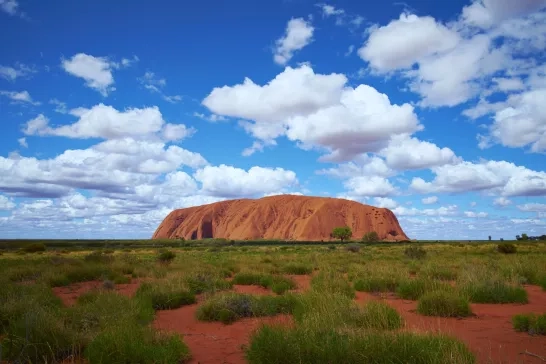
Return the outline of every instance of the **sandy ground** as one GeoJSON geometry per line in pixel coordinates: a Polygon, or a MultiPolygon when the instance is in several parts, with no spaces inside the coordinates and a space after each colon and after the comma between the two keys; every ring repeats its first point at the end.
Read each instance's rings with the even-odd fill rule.
{"type": "MultiPolygon", "coordinates": [[[[538,286],[525,286],[529,296],[529,304],[471,304],[475,316],[463,319],[451,318],[426,317],[416,313],[417,302],[399,299],[392,294],[384,295],[375,295],[358,291],[356,301],[361,304],[371,300],[383,300],[398,310],[405,320],[405,330],[420,332],[443,332],[454,336],[464,341],[477,356],[479,363],[542,363],[541,359],[527,355],[519,354],[526,351],[546,357],[546,337],[515,332],[512,327],[511,316],[521,313],[546,313],[546,293],[538,286]]],[[[275,317],[243,319],[230,325],[215,322],[209,323],[197,321],[194,315],[199,303],[167,311],[159,311],[153,324],[157,329],[180,333],[189,347],[193,357],[190,363],[196,364],[221,363],[229,364],[245,363],[244,350],[253,331],[263,324],[276,324],[289,325],[293,322],[291,316],[281,315],[275,317]]],[[[101,287],[101,282],[86,282],[65,287],[54,288],[54,292],[68,305],[74,304],[78,296],[90,290],[101,287]]],[[[234,292],[260,295],[273,294],[270,290],[255,286],[234,285],[234,292]]],[[[133,296],[141,283],[135,280],[131,283],[116,285],[116,291],[124,295],[133,296]]],[[[295,291],[300,292],[309,289],[311,276],[291,276],[299,285],[295,291]]]]}

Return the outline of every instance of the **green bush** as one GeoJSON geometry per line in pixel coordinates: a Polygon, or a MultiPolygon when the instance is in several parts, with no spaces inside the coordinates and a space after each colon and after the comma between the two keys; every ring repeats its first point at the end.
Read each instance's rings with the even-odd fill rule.
{"type": "Polygon", "coordinates": [[[282,294],[289,290],[294,289],[297,287],[295,281],[287,277],[279,276],[274,276],[273,279],[271,287],[272,291],[277,294],[282,294]]]}
{"type": "Polygon", "coordinates": [[[533,314],[520,314],[512,317],[513,328],[517,331],[522,332],[526,332],[532,335],[546,335],[546,314],[539,315],[533,314]]]}
{"type": "Polygon", "coordinates": [[[233,278],[232,283],[239,285],[259,285],[268,288],[271,286],[273,280],[272,276],[268,274],[248,272],[238,272],[233,278]]]}
{"type": "Polygon", "coordinates": [[[233,284],[229,282],[215,274],[211,273],[195,273],[186,277],[184,282],[188,285],[192,293],[198,294],[206,292],[215,292],[220,290],[224,290],[231,289],[233,284]]]}
{"type": "Polygon", "coordinates": [[[425,249],[419,246],[414,245],[410,245],[412,246],[407,247],[404,251],[405,256],[411,259],[422,259],[426,257],[427,253],[425,249]]]}
{"type": "Polygon", "coordinates": [[[32,243],[21,248],[21,251],[28,253],[43,252],[47,249],[45,244],[41,243],[32,243]]]}
{"type": "Polygon", "coordinates": [[[162,263],[169,263],[175,259],[176,255],[174,252],[167,250],[160,252],[158,256],[158,260],[162,263]]]}
{"type": "Polygon", "coordinates": [[[377,242],[379,241],[379,237],[377,233],[378,232],[372,231],[363,235],[362,240],[362,242],[369,243],[377,242]]]}
{"type": "Polygon", "coordinates": [[[472,315],[472,314],[469,302],[466,298],[455,291],[437,290],[438,291],[427,292],[419,299],[417,309],[418,312],[426,316],[453,317],[464,317],[472,315]]]}
{"type": "Polygon", "coordinates": [[[355,297],[355,290],[347,280],[340,274],[333,271],[321,271],[318,275],[314,276],[311,281],[311,287],[313,291],[319,292],[323,294],[339,294],[352,299],[355,297]]]}
{"type": "Polygon", "coordinates": [[[503,243],[497,245],[497,251],[504,254],[513,254],[517,252],[517,249],[515,245],[510,243],[503,243]]]}
{"type": "Polygon", "coordinates": [[[65,315],[66,324],[76,331],[86,335],[89,338],[93,337],[102,330],[112,326],[121,326],[133,323],[148,324],[154,319],[154,312],[149,301],[144,301],[132,299],[110,291],[92,291],[84,294],[79,297],[76,304],[68,309],[65,315]]]}
{"type": "Polygon", "coordinates": [[[0,349],[3,355],[2,359],[6,359],[10,362],[39,363],[60,362],[78,353],[81,347],[81,338],[79,334],[68,327],[65,323],[60,309],[34,307],[32,311],[28,311],[18,318],[9,323],[6,336],[0,342],[0,349]]]}
{"type": "Polygon", "coordinates": [[[386,303],[377,301],[370,301],[365,304],[362,309],[362,314],[361,318],[363,322],[362,327],[381,330],[391,330],[401,328],[403,321],[398,311],[393,308],[386,303]]]}
{"type": "Polygon", "coordinates": [[[196,316],[198,320],[205,321],[219,321],[228,324],[245,317],[253,317],[272,316],[283,313],[291,313],[296,303],[295,297],[291,295],[273,296],[263,296],[259,297],[245,294],[227,293],[214,296],[207,300],[197,309],[196,316]]]}
{"type": "Polygon", "coordinates": [[[522,287],[510,285],[500,281],[484,281],[486,282],[472,283],[467,283],[462,288],[463,292],[468,296],[470,301],[474,303],[492,303],[496,304],[511,303],[528,303],[528,296],[526,290],[522,287]]]}
{"type": "Polygon", "coordinates": [[[155,363],[176,364],[188,361],[191,357],[190,351],[178,334],[161,334],[150,328],[137,325],[126,325],[109,328],[97,335],[84,351],[84,355],[90,364],[113,363],[134,363],[151,364],[155,363]]]}
{"type": "Polygon", "coordinates": [[[88,262],[97,263],[101,263],[106,264],[111,262],[115,259],[112,256],[104,252],[100,251],[95,251],[91,253],[90,253],[84,257],[84,261],[88,262]]]}
{"type": "Polygon", "coordinates": [[[152,283],[146,282],[140,286],[136,293],[137,298],[146,300],[146,299],[150,300],[152,307],[156,310],[165,310],[174,309],[186,305],[192,304],[196,302],[196,298],[194,293],[187,289],[174,284],[167,284],[159,282],[152,283]]]}
{"type": "Polygon", "coordinates": [[[356,244],[348,244],[345,249],[350,252],[357,253],[360,251],[360,246],[356,244]]]}
{"type": "Polygon", "coordinates": [[[298,263],[289,263],[282,268],[283,273],[287,274],[300,275],[307,275],[312,273],[313,271],[313,267],[304,264],[298,263]]]}
{"type": "Polygon", "coordinates": [[[376,275],[376,276],[371,275],[364,278],[359,279],[354,282],[354,286],[355,290],[363,292],[394,292],[397,287],[399,282],[397,277],[393,277],[383,276],[376,275]]]}
{"type": "Polygon", "coordinates": [[[417,300],[424,294],[428,291],[439,290],[454,290],[449,284],[442,282],[433,280],[421,279],[406,279],[401,281],[400,282],[396,289],[396,294],[399,298],[411,300],[417,300]]]}
{"type": "Polygon", "coordinates": [[[332,327],[321,331],[309,329],[305,327],[287,328],[280,326],[262,326],[251,338],[246,354],[247,361],[251,364],[294,364],[307,363],[320,364],[343,363],[370,363],[374,364],[393,363],[420,364],[468,364],[475,363],[475,358],[468,348],[459,340],[443,335],[404,333],[369,332],[365,333],[356,332],[352,333],[341,332],[332,327]]]}

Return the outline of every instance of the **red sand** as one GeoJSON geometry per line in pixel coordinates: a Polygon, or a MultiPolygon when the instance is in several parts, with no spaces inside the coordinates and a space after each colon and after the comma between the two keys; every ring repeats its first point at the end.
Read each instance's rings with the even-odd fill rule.
{"type": "MultiPolygon", "coordinates": [[[[62,287],[56,287],[52,288],[54,293],[60,298],[67,307],[75,304],[79,296],[85,293],[93,290],[102,288],[103,282],[101,281],[90,281],[86,282],[77,283],[62,287]]],[[[133,279],[131,283],[125,284],[115,284],[115,291],[127,297],[131,297],[135,294],[142,281],[133,279]]]]}
{"type": "Polygon", "coordinates": [[[292,318],[288,315],[280,315],[275,317],[259,318],[250,318],[241,320],[229,325],[217,322],[200,322],[194,316],[199,304],[195,304],[168,311],[159,311],[153,326],[159,329],[174,332],[184,335],[184,340],[189,347],[192,354],[191,363],[197,364],[216,363],[228,363],[232,364],[245,363],[244,354],[244,346],[248,343],[251,333],[262,324],[291,324],[292,318]]]}
{"type": "MultiPolygon", "coordinates": [[[[455,336],[464,341],[477,356],[478,363],[540,363],[540,359],[519,353],[526,351],[542,356],[546,356],[546,336],[532,336],[526,333],[515,332],[512,326],[511,319],[513,315],[523,313],[534,313],[541,314],[546,312],[546,293],[540,287],[532,286],[526,286],[529,297],[529,304],[471,304],[472,310],[476,317],[465,318],[461,319],[451,318],[425,317],[413,311],[417,309],[417,302],[399,299],[391,294],[384,300],[389,304],[397,309],[406,321],[406,328],[412,331],[423,332],[441,332],[455,336]]],[[[379,296],[361,292],[357,292],[357,302],[382,299],[379,296]]]]}
{"type": "MultiPolygon", "coordinates": [[[[538,363],[543,362],[538,358],[519,354],[526,350],[537,355],[546,356],[546,337],[514,332],[511,322],[512,315],[522,313],[535,313],[540,314],[546,312],[546,293],[538,286],[525,286],[529,296],[529,304],[472,304],[472,310],[477,316],[463,319],[449,318],[427,317],[415,313],[417,302],[399,299],[392,294],[388,294],[383,297],[357,291],[357,302],[361,303],[370,300],[384,300],[398,310],[405,319],[406,329],[418,332],[442,332],[462,339],[476,355],[479,363],[538,363]]],[[[259,328],[261,324],[277,324],[289,325],[293,322],[291,316],[281,315],[275,317],[243,319],[230,325],[215,322],[209,323],[197,321],[195,313],[199,303],[173,310],[158,311],[154,324],[156,328],[181,334],[193,354],[190,363],[198,364],[215,363],[245,363],[244,350],[253,331],[259,328]]],[[[53,289],[66,305],[74,304],[78,296],[88,291],[101,287],[102,282],[93,281],[53,289]]],[[[234,285],[234,292],[261,295],[273,294],[270,290],[256,286],[234,285]]],[[[133,296],[141,283],[135,279],[132,283],[116,285],[116,291],[127,296],[133,296]]],[[[310,288],[311,275],[290,275],[299,284],[295,292],[303,292],[310,288]]]]}

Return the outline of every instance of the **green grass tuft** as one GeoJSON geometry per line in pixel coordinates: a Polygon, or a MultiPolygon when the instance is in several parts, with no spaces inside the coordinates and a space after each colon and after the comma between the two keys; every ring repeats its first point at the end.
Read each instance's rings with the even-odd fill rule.
{"type": "Polygon", "coordinates": [[[162,282],[150,283],[146,282],[141,285],[137,291],[136,297],[145,300],[149,300],[155,310],[165,310],[174,309],[186,305],[192,304],[196,302],[195,294],[185,287],[182,287],[176,284],[170,284],[162,282]]]}
{"type": "Polygon", "coordinates": [[[437,290],[438,291],[427,292],[419,299],[417,309],[418,312],[426,316],[453,317],[464,317],[472,315],[472,312],[468,300],[457,291],[437,290]]]}
{"type": "Polygon", "coordinates": [[[252,295],[231,293],[225,293],[213,296],[202,304],[198,309],[196,313],[197,319],[203,321],[219,321],[228,324],[246,317],[255,317],[272,316],[283,313],[291,313],[296,303],[295,299],[292,295],[272,296],[265,296],[257,297],[252,295]]]}
{"type": "Polygon", "coordinates": [[[304,327],[289,329],[278,326],[263,326],[252,335],[246,354],[247,359],[250,364],[288,364],[311,363],[317,364],[344,363],[375,363],[440,364],[448,363],[459,364],[468,364],[476,362],[474,356],[461,341],[442,335],[420,335],[412,333],[389,333],[375,332],[361,333],[357,332],[352,334],[341,332],[332,328],[322,331],[309,330],[304,327]]]}
{"type": "Polygon", "coordinates": [[[121,363],[153,363],[176,364],[188,361],[191,357],[188,347],[181,339],[178,334],[161,334],[150,328],[136,325],[129,325],[125,326],[118,326],[110,328],[97,335],[84,351],[85,358],[92,364],[121,363]]]}
{"type": "Polygon", "coordinates": [[[281,268],[283,272],[283,273],[287,274],[300,275],[307,275],[312,273],[313,271],[313,267],[309,265],[297,263],[290,263],[281,268]]]}
{"type": "Polygon", "coordinates": [[[512,317],[512,321],[514,329],[519,332],[526,332],[532,335],[546,335],[546,314],[539,315],[533,314],[520,314],[512,317]]]}
{"type": "Polygon", "coordinates": [[[494,281],[490,282],[484,281],[485,282],[470,283],[463,286],[462,291],[468,296],[470,301],[474,303],[491,303],[495,304],[512,303],[528,303],[528,296],[526,291],[523,287],[510,285],[500,281],[494,281]]]}

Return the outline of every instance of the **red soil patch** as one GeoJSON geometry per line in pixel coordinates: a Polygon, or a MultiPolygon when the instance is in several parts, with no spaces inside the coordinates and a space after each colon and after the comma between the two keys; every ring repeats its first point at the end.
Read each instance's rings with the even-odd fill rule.
{"type": "Polygon", "coordinates": [[[309,290],[311,286],[311,282],[312,276],[308,275],[287,275],[287,276],[295,281],[297,285],[296,289],[292,290],[292,292],[296,292],[300,293],[305,292],[309,290]]]}
{"type": "MultiPolygon", "coordinates": [[[[247,318],[228,325],[216,322],[199,322],[194,315],[199,305],[195,304],[168,311],[158,311],[153,326],[161,330],[178,333],[184,336],[184,340],[190,349],[192,356],[190,363],[197,364],[217,363],[232,364],[245,363],[244,352],[244,346],[247,345],[252,332],[264,324],[276,324],[289,325],[293,322],[291,316],[284,315],[262,318],[247,318]]],[[[257,286],[245,286],[255,288],[257,286]]]]}
{"type": "MultiPolygon", "coordinates": [[[[71,306],[75,304],[79,296],[90,291],[98,289],[102,289],[103,281],[89,281],[87,282],[76,283],[62,287],[56,287],[52,288],[53,292],[61,299],[66,306],[71,306]]],[[[134,279],[131,283],[125,284],[116,284],[114,291],[128,297],[132,297],[140,287],[141,281],[134,279]]]]}
{"type": "MultiPolygon", "coordinates": [[[[476,355],[479,363],[540,363],[540,359],[519,353],[526,351],[542,356],[546,356],[546,336],[534,336],[514,331],[511,321],[513,315],[523,313],[544,313],[546,309],[546,293],[540,287],[532,286],[525,286],[529,296],[529,304],[471,304],[472,311],[477,316],[463,319],[451,318],[427,317],[414,312],[417,307],[417,302],[399,299],[390,293],[385,301],[398,310],[405,320],[407,329],[418,332],[440,332],[452,335],[464,341],[476,355]]],[[[357,301],[362,302],[381,299],[381,297],[363,292],[357,292],[357,301]]]]}
{"type": "Polygon", "coordinates": [[[274,293],[269,289],[260,286],[254,285],[233,285],[233,290],[237,293],[242,294],[263,295],[270,295],[274,293]]]}

